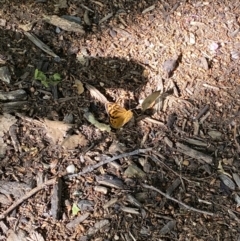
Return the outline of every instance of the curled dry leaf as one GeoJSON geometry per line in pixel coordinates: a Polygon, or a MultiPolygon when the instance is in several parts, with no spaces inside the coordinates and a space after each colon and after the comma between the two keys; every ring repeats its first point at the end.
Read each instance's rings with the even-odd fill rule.
{"type": "Polygon", "coordinates": [[[156,91],[154,92],[144,99],[144,102],[143,100],[141,107],[142,105],[142,110],[144,111],[149,108],[153,107],[153,106],[158,98],[159,98],[161,92],[160,91],[156,91]]]}
{"type": "Polygon", "coordinates": [[[218,168],[218,173],[221,174],[227,175],[230,179],[231,177],[231,175],[224,170],[222,166],[222,161],[219,161],[218,168]]]}
{"type": "Polygon", "coordinates": [[[104,95],[100,93],[101,92],[96,89],[96,88],[89,84],[85,84],[86,88],[90,91],[90,95],[97,100],[104,104],[108,103],[108,101],[104,95]]]}
{"type": "Polygon", "coordinates": [[[84,91],[83,83],[79,80],[75,79],[75,86],[77,87],[78,93],[79,95],[83,93],[84,91]]]}
{"type": "Polygon", "coordinates": [[[86,112],[85,114],[84,112],[84,117],[92,124],[97,128],[101,130],[102,131],[104,131],[111,132],[111,130],[110,126],[99,122],[96,120],[92,113],[88,112],[86,112]]]}

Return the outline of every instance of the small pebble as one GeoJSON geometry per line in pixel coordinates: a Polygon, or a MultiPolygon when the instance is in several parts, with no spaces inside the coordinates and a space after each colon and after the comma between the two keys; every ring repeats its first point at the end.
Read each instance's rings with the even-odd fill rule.
{"type": "Polygon", "coordinates": [[[107,194],[108,191],[106,187],[100,186],[95,186],[94,189],[95,191],[105,194],[107,194]]]}
{"type": "Polygon", "coordinates": [[[73,164],[69,165],[66,169],[67,173],[74,173],[75,171],[75,166],[73,164]]]}

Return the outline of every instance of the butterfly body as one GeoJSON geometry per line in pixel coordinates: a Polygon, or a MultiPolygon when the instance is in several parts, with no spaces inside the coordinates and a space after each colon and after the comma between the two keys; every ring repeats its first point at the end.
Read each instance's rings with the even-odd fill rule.
{"type": "Polygon", "coordinates": [[[133,117],[133,113],[131,110],[127,110],[116,103],[107,102],[105,106],[107,112],[109,116],[109,120],[110,124],[113,128],[118,129],[122,127],[128,122],[129,122],[132,117],[133,117]]]}

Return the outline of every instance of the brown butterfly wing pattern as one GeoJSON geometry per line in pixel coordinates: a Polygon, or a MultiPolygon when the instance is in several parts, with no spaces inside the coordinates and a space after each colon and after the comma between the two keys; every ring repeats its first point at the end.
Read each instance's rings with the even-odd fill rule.
{"type": "Polygon", "coordinates": [[[133,114],[131,110],[127,110],[119,105],[115,103],[106,103],[105,108],[106,106],[106,110],[109,116],[109,121],[112,127],[116,129],[120,128],[123,126],[132,118],[133,114]]]}

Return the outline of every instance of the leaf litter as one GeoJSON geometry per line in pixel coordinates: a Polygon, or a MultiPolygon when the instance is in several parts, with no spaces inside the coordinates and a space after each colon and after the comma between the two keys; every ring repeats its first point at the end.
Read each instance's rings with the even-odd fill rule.
{"type": "Polygon", "coordinates": [[[117,13],[111,11],[117,7],[111,2],[86,1],[82,3],[59,1],[59,7],[51,4],[47,6],[39,1],[33,7],[22,4],[18,6],[22,11],[17,11],[8,3],[0,10],[4,19],[0,21],[1,59],[5,59],[11,72],[11,82],[1,84],[1,91],[7,92],[24,88],[27,98],[22,104],[8,100],[0,105],[12,115],[16,110],[27,115],[30,121],[17,115],[17,122],[5,132],[2,139],[7,148],[1,162],[1,178],[21,183],[35,181],[38,172],[43,180],[30,196],[23,196],[22,203],[12,207],[11,218],[4,219],[8,214],[8,205],[1,203],[2,223],[17,234],[23,226],[29,240],[31,231],[40,220],[39,233],[44,233],[46,240],[66,240],[66,235],[74,239],[139,240],[172,239],[183,240],[187,237],[193,240],[214,240],[221,229],[221,239],[226,240],[236,240],[238,235],[239,207],[237,182],[239,142],[238,103],[238,43],[239,37],[237,24],[238,2],[225,3],[218,2],[219,9],[212,7],[211,2],[181,3],[148,1],[130,2],[119,1],[117,13]],[[103,105],[109,101],[114,102],[121,99],[121,105],[133,110],[135,118],[132,124],[115,131],[102,127],[107,119],[103,105]],[[49,16],[65,14],[80,17],[80,25],[84,26],[85,35],[76,31],[69,32],[38,20],[35,16],[41,18],[42,14],[49,16]],[[79,173],[62,175],[65,188],[62,192],[63,199],[61,204],[60,221],[51,215],[49,204],[52,189],[57,186],[52,178],[65,172],[71,164],[79,173]],[[36,68],[48,74],[58,73],[65,78],[54,89],[54,99],[52,89],[32,82],[28,79],[36,68]],[[160,89],[166,91],[172,89],[174,94],[165,99],[158,112],[151,111],[157,108],[159,97],[151,99],[144,113],[136,107],[141,96],[148,96],[160,89]],[[93,209],[72,217],[69,207],[82,200],[95,203],[93,209]],[[34,34],[36,47],[17,29],[20,23],[32,25],[27,30],[34,34]],[[72,75],[83,83],[87,90],[78,95],[72,75]],[[61,143],[70,136],[77,137],[68,148],[62,148],[61,143]],[[221,164],[225,173],[217,173],[216,160],[230,160],[221,164]],[[71,126],[59,127],[63,119],[71,114],[71,126]],[[141,209],[126,198],[126,191],[141,204],[141,209]],[[117,141],[124,144],[124,148],[116,148],[110,153],[111,144],[117,141]],[[169,197],[169,189],[177,177],[180,181],[169,197]],[[133,171],[128,178],[123,174],[133,166],[133,171]],[[83,116],[86,112],[90,113],[92,124],[83,116]],[[140,146],[144,148],[150,146],[151,150],[138,152],[140,146]],[[178,62],[174,56],[182,52],[182,59],[178,62]],[[60,63],[49,56],[61,56],[60,63]],[[31,73],[26,79],[18,78],[25,73],[31,73]],[[52,121],[51,125],[43,124],[46,118],[52,121]],[[26,217],[27,223],[21,218],[14,222],[15,217],[26,217]],[[88,90],[88,84],[96,89],[88,90]],[[207,231],[211,226],[211,237],[207,231]],[[221,224],[227,222],[228,228],[221,224]],[[231,188],[235,184],[234,194],[231,188]]]}

